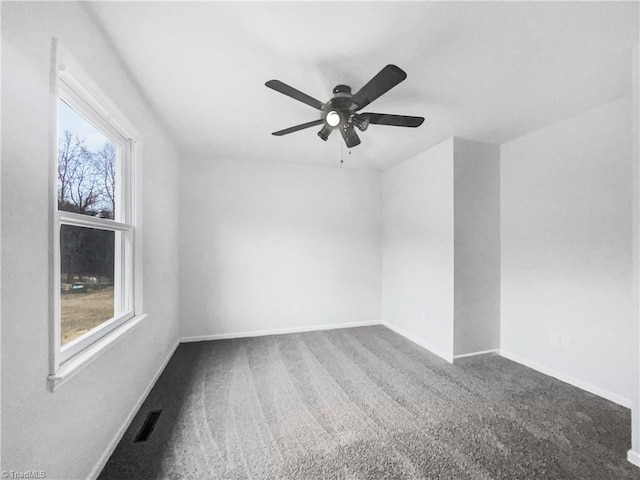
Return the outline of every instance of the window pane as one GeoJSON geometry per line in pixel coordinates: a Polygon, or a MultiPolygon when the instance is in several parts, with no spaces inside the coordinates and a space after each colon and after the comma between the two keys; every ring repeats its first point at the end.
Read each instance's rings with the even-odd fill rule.
{"type": "Polygon", "coordinates": [[[75,226],[61,225],[60,243],[61,261],[61,345],[64,345],[77,337],[108,320],[114,316],[114,274],[115,232],[75,226]]]}
{"type": "Polygon", "coordinates": [[[58,209],[110,219],[115,219],[116,197],[116,145],[112,142],[94,126],[63,101],[59,99],[58,138],[58,209]]]}

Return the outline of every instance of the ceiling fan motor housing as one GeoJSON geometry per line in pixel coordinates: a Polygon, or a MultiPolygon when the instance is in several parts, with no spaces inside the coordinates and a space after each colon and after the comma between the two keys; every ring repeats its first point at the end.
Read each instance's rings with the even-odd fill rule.
{"type": "Polygon", "coordinates": [[[349,86],[343,85],[339,85],[334,88],[334,92],[335,96],[328,102],[328,108],[332,110],[342,111],[350,108],[353,103],[352,99],[351,90],[349,86]]]}
{"type": "Polygon", "coordinates": [[[351,97],[351,87],[347,85],[341,84],[336,86],[333,90],[333,94],[347,94],[351,97]]]}
{"type": "MultiPolygon", "coordinates": [[[[350,122],[350,110],[353,104],[352,97],[351,86],[341,84],[334,87],[333,91],[334,97],[329,102],[325,104],[323,110],[326,110],[325,118],[332,112],[336,112],[340,117],[340,121],[338,125],[329,125],[334,128],[339,127],[343,127],[350,122]]],[[[323,135],[319,135],[323,138],[323,135]]]]}

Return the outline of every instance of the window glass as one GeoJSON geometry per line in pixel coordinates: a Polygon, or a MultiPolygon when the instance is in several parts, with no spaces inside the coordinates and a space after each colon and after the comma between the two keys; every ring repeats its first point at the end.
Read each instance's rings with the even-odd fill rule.
{"type": "Polygon", "coordinates": [[[116,205],[116,167],[117,149],[115,144],[111,141],[93,125],[80,115],[62,100],[59,100],[58,133],[58,163],[57,167],[58,183],[58,209],[101,218],[115,219],[116,205]]]}
{"type": "Polygon", "coordinates": [[[61,225],[60,236],[60,267],[61,345],[64,345],[113,317],[117,313],[115,309],[114,282],[114,267],[116,232],[112,231],[69,225],[61,225]]]}

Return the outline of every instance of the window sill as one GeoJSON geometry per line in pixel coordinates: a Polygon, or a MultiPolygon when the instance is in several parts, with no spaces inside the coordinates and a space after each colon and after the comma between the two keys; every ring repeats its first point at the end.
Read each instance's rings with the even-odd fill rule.
{"type": "Polygon", "coordinates": [[[50,374],[47,378],[47,385],[50,392],[54,392],[61,386],[108,350],[109,348],[130,330],[140,323],[148,314],[142,314],[132,318],[108,334],[62,364],[54,374],[50,374]]]}

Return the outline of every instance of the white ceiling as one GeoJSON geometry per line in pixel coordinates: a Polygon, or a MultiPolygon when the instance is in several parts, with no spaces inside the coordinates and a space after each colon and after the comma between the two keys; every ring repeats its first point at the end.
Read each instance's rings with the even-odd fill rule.
{"type": "Polygon", "coordinates": [[[388,62],[405,69],[409,78],[367,107],[366,111],[423,116],[427,119],[418,129],[374,125],[360,135],[362,144],[344,153],[346,166],[383,169],[394,165],[453,135],[493,143],[501,143],[627,94],[631,92],[631,49],[638,40],[638,2],[601,2],[313,2],[257,3],[231,2],[92,2],[89,8],[148,97],[184,155],[294,162],[300,164],[338,165],[343,141],[336,131],[326,143],[316,136],[319,126],[278,138],[269,133],[319,118],[318,111],[263,86],[266,80],[278,79],[324,102],[330,99],[333,86],[344,82],[355,92],[388,62]]]}

